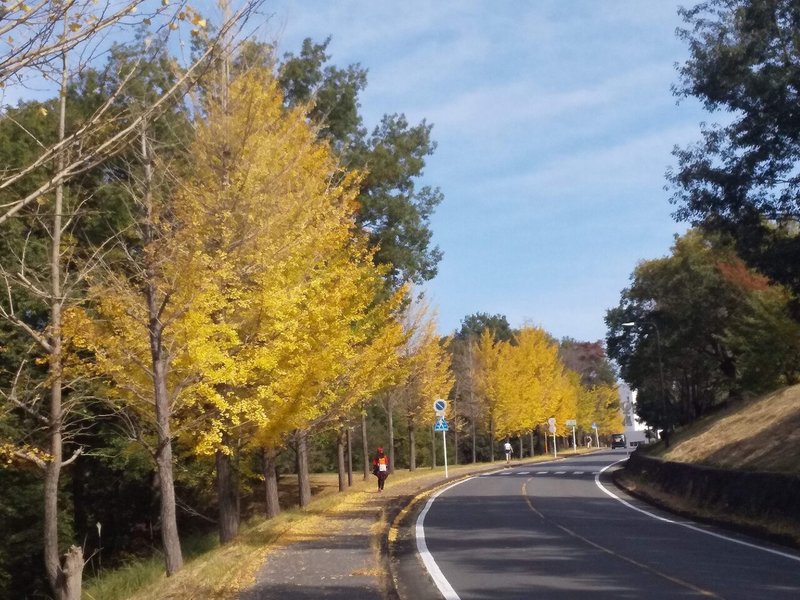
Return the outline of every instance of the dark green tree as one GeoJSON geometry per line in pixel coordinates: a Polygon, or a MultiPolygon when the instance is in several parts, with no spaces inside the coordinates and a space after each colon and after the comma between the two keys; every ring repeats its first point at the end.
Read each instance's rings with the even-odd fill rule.
{"type": "Polygon", "coordinates": [[[456,339],[463,340],[470,338],[475,339],[479,338],[483,331],[487,329],[493,333],[495,341],[512,341],[514,333],[505,315],[499,314],[492,315],[482,312],[478,312],[467,316],[462,319],[460,328],[455,335],[456,339]]]}
{"type": "Polygon", "coordinates": [[[800,239],[797,234],[800,211],[800,47],[797,42],[797,33],[800,29],[800,4],[795,0],[710,0],[680,11],[686,25],[678,34],[689,46],[690,58],[679,70],[680,79],[674,90],[677,96],[698,98],[709,111],[723,112],[729,125],[703,126],[701,142],[674,151],[678,165],[668,172],[678,219],[733,234],[739,253],[747,262],[776,281],[786,284],[797,294],[800,289],[800,239]]]}
{"type": "Polygon", "coordinates": [[[328,139],[348,168],[362,170],[368,173],[361,188],[358,222],[369,234],[373,245],[378,248],[375,258],[376,262],[391,266],[388,280],[392,288],[406,282],[422,283],[435,277],[442,252],[431,242],[430,217],[444,196],[438,188],[427,186],[417,187],[416,182],[423,174],[426,158],[435,152],[436,145],[431,136],[432,125],[424,121],[412,126],[402,114],[385,115],[369,135],[359,113],[359,94],[367,84],[367,71],[357,64],[341,69],[327,63],[331,57],[326,53],[330,38],[319,45],[305,39],[299,55],[285,54],[278,77],[285,94],[287,106],[314,101],[312,116],[320,124],[320,136],[328,139]]]}
{"type": "MultiPolygon", "coordinates": [[[[753,332],[766,327],[770,318],[779,323],[789,318],[786,290],[770,285],[766,278],[747,268],[728,243],[718,237],[704,235],[697,229],[676,240],[671,256],[641,263],[634,271],[631,286],[623,291],[619,306],[607,312],[606,321],[609,330],[606,342],[608,355],[619,365],[621,377],[639,392],[637,400],[639,416],[653,426],[667,429],[689,423],[732,398],[739,398],[746,393],[780,385],[775,370],[758,370],[753,357],[762,342],[753,332]]],[[[795,345],[775,349],[778,356],[790,355],[795,345]]],[[[785,361],[779,372],[798,368],[785,361]]]]}
{"type": "Polygon", "coordinates": [[[316,44],[309,38],[305,38],[299,55],[285,54],[283,63],[279,67],[278,79],[283,89],[287,105],[291,106],[301,103],[314,102],[310,115],[320,126],[320,136],[330,141],[339,152],[346,152],[363,138],[366,133],[359,113],[360,105],[358,99],[360,92],[367,86],[367,71],[358,64],[349,65],[346,70],[327,64],[331,57],[326,52],[331,39],[329,36],[323,43],[316,44]]]}

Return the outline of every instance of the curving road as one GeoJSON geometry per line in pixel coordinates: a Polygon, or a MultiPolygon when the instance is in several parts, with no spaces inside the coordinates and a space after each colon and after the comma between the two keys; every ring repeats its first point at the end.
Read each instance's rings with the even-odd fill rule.
{"type": "Polygon", "coordinates": [[[621,450],[501,470],[457,483],[434,495],[417,518],[416,533],[418,551],[441,594],[449,600],[489,599],[494,600],[522,599],[631,598],[652,600],[700,597],[734,599],[800,599],[800,554],[668,515],[622,494],[611,484],[604,482],[603,471],[626,456],[621,450]]]}

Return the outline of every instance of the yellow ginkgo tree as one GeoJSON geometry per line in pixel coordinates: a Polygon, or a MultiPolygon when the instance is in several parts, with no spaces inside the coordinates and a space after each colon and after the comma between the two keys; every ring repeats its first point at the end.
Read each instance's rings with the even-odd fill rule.
{"type": "MultiPolygon", "coordinates": [[[[111,381],[111,394],[136,423],[143,424],[142,442],[154,437],[152,448],[159,474],[162,533],[168,574],[182,565],[175,515],[172,440],[183,435],[199,453],[216,454],[218,467],[230,453],[232,440],[277,418],[296,425],[312,418],[308,404],[329,391],[292,395],[313,380],[304,367],[322,363],[351,343],[329,336],[325,345],[322,336],[332,328],[354,328],[351,321],[339,322],[343,302],[364,291],[364,269],[373,267],[366,249],[352,237],[356,177],[340,171],[325,144],[318,143],[303,109],[285,111],[278,88],[268,73],[253,71],[230,83],[224,107],[210,94],[190,152],[192,169],[171,187],[158,185],[160,169],[145,128],[141,137],[141,179],[135,190],[140,248],[123,254],[128,260],[109,266],[92,288],[92,327],[83,327],[85,346],[94,352],[96,368],[111,381]]],[[[373,305],[375,299],[371,288],[366,299],[358,307],[373,305]]],[[[230,492],[232,485],[218,485],[218,492],[230,492]]]]}
{"type": "MultiPolygon", "coordinates": [[[[286,111],[277,84],[268,73],[253,70],[233,81],[207,109],[207,121],[198,128],[194,164],[200,174],[185,186],[185,218],[201,236],[197,243],[210,268],[208,275],[227,302],[224,308],[214,312],[215,322],[228,324],[236,334],[236,342],[227,352],[236,358],[227,379],[215,380],[209,389],[213,397],[201,398],[207,425],[199,430],[198,450],[216,453],[218,468],[232,453],[230,440],[243,438],[261,448],[265,461],[269,514],[275,514],[274,457],[291,432],[297,448],[302,506],[311,498],[307,475],[306,432],[333,424],[393,375],[397,348],[403,336],[395,316],[406,290],[387,297],[382,294],[383,271],[375,267],[365,234],[354,226],[359,175],[342,171],[326,144],[318,142],[303,107],[286,111]]],[[[234,485],[218,485],[220,495],[234,485]]]]}
{"type": "Polygon", "coordinates": [[[422,297],[407,307],[404,322],[408,339],[403,348],[403,363],[405,367],[402,380],[389,392],[391,396],[399,401],[405,415],[408,432],[409,448],[408,464],[411,471],[416,469],[416,432],[420,426],[432,426],[435,416],[431,405],[437,398],[447,399],[453,387],[454,380],[449,349],[450,339],[438,336],[436,316],[422,297]]]}
{"type": "Polygon", "coordinates": [[[520,436],[546,423],[549,418],[555,418],[559,433],[565,433],[565,421],[574,417],[577,409],[578,391],[559,358],[557,345],[545,331],[536,327],[525,326],[516,332],[512,340],[495,342],[490,332],[484,331],[478,341],[476,351],[479,357],[479,370],[480,390],[487,409],[492,447],[490,454],[493,460],[494,440],[505,437],[520,436]]]}

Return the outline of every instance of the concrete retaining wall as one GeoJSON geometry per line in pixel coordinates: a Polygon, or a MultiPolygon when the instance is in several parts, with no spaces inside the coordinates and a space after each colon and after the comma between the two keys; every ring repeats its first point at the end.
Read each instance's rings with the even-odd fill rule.
{"type": "Polygon", "coordinates": [[[776,473],[725,470],[698,465],[664,461],[636,451],[631,456],[625,467],[627,472],[664,491],[691,499],[693,504],[718,511],[731,511],[746,517],[771,518],[800,522],[800,477],[776,473]]]}

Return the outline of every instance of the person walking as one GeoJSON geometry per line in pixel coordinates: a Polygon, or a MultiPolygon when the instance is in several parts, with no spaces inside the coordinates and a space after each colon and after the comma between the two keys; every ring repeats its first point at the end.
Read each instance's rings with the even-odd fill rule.
{"type": "Polygon", "coordinates": [[[506,464],[509,465],[512,452],[512,446],[508,437],[506,440],[504,446],[506,460],[506,464]]]}
{"type": "Polygon", "coordinates": [[[384,488],[386,478],[388,477],[389,471],[389,458],[385,455],[382,447],[378,447],[372,462],[373,466],[373,474],[377,477],[378,483],[378,491],[382,492],[384,488]]]}

